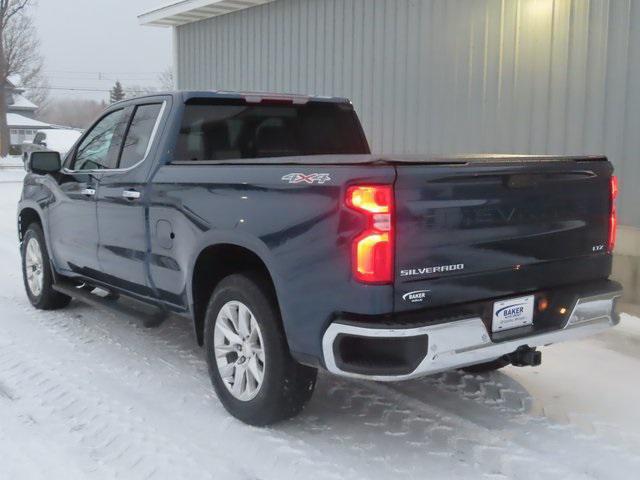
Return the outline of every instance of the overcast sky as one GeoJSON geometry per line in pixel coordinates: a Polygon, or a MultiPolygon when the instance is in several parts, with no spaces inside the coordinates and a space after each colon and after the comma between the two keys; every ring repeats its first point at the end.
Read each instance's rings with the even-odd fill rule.
{"type": "MultiPolygon", "coordinates": [[[[73,88],[109,89],[118,78],[125,85],[148,85],[157,83],[157,74],[171,65],[171,29],[139,26],[137,18],[138,14],[168,3],[168,0],[38,0],[34,12],[41,43],[41,52],[45,58],[47,76],[52,87],[73,88]]],[[[55,89],[51,94],[77,97],[106,98],[108,93],[59,90],[55,89]]]]}

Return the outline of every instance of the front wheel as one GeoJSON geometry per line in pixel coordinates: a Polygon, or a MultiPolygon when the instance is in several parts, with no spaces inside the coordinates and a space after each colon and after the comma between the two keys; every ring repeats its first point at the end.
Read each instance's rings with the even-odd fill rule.
{"type": "Polygon", "coordinates": [[[53,275],[42,229],[38,223],[32,223],[28,228],[23,238],[21,248],[23,278],[26,292],[30,302],[34,307],[44,310],[51,310],[63,308],[69,304],[71,298],[53,289],[53,275]]]}
{"type": "Polygon", "coordinates": [[[210,377],[217,394],[225,408],[235,417],[248,424],[259,426],[268,425],[294,416],[300,412],[312,395],[317,373],[316,369],[299,364],[290,355],[277,307],[266,282],[261,276],[250,274],[234,274],[222,280],[216,288],[209,303],[205,320],[205,345],[210,377]]]}

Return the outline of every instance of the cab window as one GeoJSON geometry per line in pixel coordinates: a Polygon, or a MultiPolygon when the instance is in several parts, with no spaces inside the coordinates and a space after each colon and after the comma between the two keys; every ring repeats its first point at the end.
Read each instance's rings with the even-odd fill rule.
{"type": "Polygon", "coordinates": [[[365,154],[370,153],[358,119],[350,105],[327,102],[310,102],[301,105],[289,104],[249,104],[241,100],[235,101],[212,99],[193,99],[186,105],[178,140],[174,159],[180,161],[202,161],[335,154],[365,154]]]}
{"type": "Polygon", "coordinates": [[[119,168],[128,168],[138,163],[143,160],[145,156],[150,143],[152,134],[160,112],[162,104],[137,105],[134,113],[125,138],[120,159],[119,168]]]}
{"type": "Polygon", "coordinates": [[[125,111],[121,109],[108,114],[96,123],[89,133],[81,142],[77,147],[72,167],[73,170],[95,170],[115,168],[117,160],[117,156],[122,142],[123,130],[122,120],[125,111]]]}

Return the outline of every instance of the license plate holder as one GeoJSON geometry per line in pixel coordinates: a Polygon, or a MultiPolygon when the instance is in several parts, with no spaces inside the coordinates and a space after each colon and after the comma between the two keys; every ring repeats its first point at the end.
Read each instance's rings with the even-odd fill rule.
{"type": "Polygon", "coordinates": [[[492,327],[492,332],[498,332],[520,327],[532,325],[533,323],[534,304],[535,296],[531,295],[528,296],[518,297],[494,302],[493,308],[492,327]]]}

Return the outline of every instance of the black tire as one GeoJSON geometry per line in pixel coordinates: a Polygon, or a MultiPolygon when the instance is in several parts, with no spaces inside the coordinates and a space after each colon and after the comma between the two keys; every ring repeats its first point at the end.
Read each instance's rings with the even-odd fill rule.
{"type": "Polygon", "coordinates": [[[462,368],[463,371],[474,374],[480,374],[498,370],[509,365],[511,363],[507,358],[501,357],[497,359],[489,362],[483,363],[462,368]]]}
{"type": "Polygon", "coordinates": [[[52,288],[54,282],[53,278],[53,274],[44,236],[42,229],[39,223],[31,223],[22,239],[21,250],[23,280],[27,296],[30,302],[35,308],[43,310],[52,310],[64,308],[70,303],[71,297],[56,291],[52,288]],[[42,260],[41,268],[42,272],[42,286],[39,292],[32,291],[27,278],[27,249],[30,242],[38,247],[42,260]]]}
{"type": "Polygon", "coordinates": [[[293,417],[299,413],[311,397],[315,386],[317,369],[299,364],[291,357],[281,322],[279,311],[268,284],[262,277],[256,274],[232,274],[224,279],[217,285],[211,297],[206,313],[205,322],[204,341],[210,377],[219,399],[229,413],[245,423],[256,426],[266,426],[293,417]],[[253,399],[242,400],[234,396],[223,380],[216,359],[215,352],[214,335],[218,313],[230,302],[240,302],[250,309],[258,325],[261,335],[264,358],[262,383],[253,399]]]}

